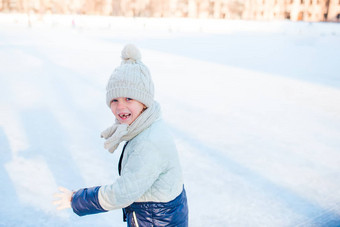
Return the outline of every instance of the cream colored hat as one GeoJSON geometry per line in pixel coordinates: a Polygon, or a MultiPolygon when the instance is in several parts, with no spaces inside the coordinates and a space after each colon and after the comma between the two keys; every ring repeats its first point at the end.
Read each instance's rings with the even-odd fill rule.
{"type": "Polygon", "coordinates": [[[126,97],[134,99],[142,103],[148,107],[150,107],[154,101],[154,87],[153,82],[151,78],[149,70],[146,65],[141,62],[141,54],[139,50],[132,44],[127,44],[123,49],[121,53],[122,61],[120,66],[115,69],[111,75],[106,88],[106,103],[110,108],[111,101],[116,98],[122,97],[126,97]]]}

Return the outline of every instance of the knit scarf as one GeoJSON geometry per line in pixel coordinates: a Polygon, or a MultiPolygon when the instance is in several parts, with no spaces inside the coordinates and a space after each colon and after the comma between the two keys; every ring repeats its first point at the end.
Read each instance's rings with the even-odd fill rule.
{"type": "Polygon", "coordinates": [[[119,123],[117,119],[114,125],[108,128],[101,133],[101,137],[106,139],[104,146],[109,152],[113,153],[122,141],[128,141],[132,139],[151,125],[154,121],[158,119],[160,115],[160,106],[155,100],[152,105],[143,111],[138,117],[131,125],[119,123]]]}

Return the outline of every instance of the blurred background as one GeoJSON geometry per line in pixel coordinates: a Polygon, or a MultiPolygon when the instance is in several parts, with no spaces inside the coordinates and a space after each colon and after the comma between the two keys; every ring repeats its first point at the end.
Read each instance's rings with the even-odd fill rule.
{"type": "Polygon", "coordinates": [[[119,16],[130,17],[178,17],[201,18],[236,19],[259,20],[278,20],[287,19],[295,21],[340,21],[340,0],[68,0],[0,0],[0,12],[5,13],[17,13],[38,14],[42,15],[47,14],[69,14],[119,16]]]}

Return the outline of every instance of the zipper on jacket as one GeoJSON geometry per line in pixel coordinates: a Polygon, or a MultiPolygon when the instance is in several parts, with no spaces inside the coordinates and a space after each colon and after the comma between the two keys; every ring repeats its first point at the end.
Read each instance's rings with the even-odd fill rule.
{"type": "Polygon", "coordinates": [[[140,227],[139,226],[136,216],[135,211],[133,211],[133,220],[135,224],[136,227],[140,227]]]}

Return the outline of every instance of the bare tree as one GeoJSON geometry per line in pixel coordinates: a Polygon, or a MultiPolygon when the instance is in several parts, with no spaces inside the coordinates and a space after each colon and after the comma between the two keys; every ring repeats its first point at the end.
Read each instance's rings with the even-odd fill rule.
{"type": "Polygon", "coordinates": [[[231,0],[230,2],[229,0],[228,7],[229,11],[232,17],[232,18],[236,18],[241,19],[242,17],[243,12],[245,8],[244,1],[240,0],[231,0]]]}

